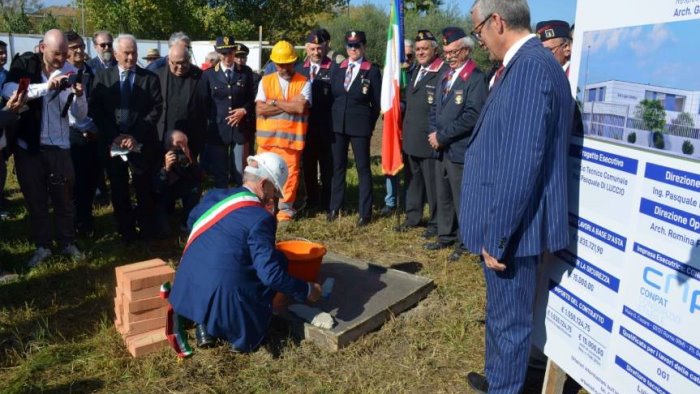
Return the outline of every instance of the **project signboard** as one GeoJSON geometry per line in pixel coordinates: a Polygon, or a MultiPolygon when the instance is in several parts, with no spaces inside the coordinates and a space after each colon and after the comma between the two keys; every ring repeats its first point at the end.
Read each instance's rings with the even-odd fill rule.
{"type": "Polygon", "coordinates": [[[700,77],[700,0],[588,0],[578,2],[571,82],[582,109],[584,135],[573,137],[570,148],[569,203],[570,247],[546,260],[540,279],[533,340],[554,361],[591,393],[700,393],[700,159],[700,77]]]}

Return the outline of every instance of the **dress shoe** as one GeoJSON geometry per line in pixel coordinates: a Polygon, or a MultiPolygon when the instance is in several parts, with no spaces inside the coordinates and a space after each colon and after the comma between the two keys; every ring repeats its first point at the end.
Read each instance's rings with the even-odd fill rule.
{"type": "Polygon", "coordinates": [[[447,259],[451,262],[456,262],[460,260],[463,255],[467,253],[465,249],[461,247],[458,247],[457,246],[447,259]]]}
{"type": "Polygon", "coordinates": [[[360,218],[357,223],[357,227],[362,227],[366,226],[371,222],[371,218],[360,218]]]}
{"type": "Polygon", "coordinates": [[[447,248],[451,247],[454,243],[454,241],[436,241],[438,242],[433,242],[425,243],[423,246],[424,249],[429,250],[438,250],[447,248]]]}
{"type": "Polygon", "coordinates": [[[394,206],[386,206],[386,205],[380,210],[379,215],[381,217],[386,217],[391,215],[395,213],[396,211],[396,207],[394,206]]]}
{"type": "Polygon", "coordinates": [[[473,391],[478,394],[486,394],[488,391],[489,385],[487,380],[485,376],[481,374],[474,372],[469,372],[466,379],[468,384],[473,391]]]}
{"type": "Polygon", "coordinates": [[[436,236],[437,234],[437,229],[428,227],[421,235],[421,237],[425,239],[430,239],[436,236]]]}
{"type": "Polygon", "coordinates": [[[216,339],[208,334],[205,329],[202,325],[197,324],[195,327],[195,333],[196,343],[197,347],[202,348],[209,348],[214,347],[216,343],[216,339]]]}
{"type": "Polygon", "coordinates": [[[327,218],[326,218],[328,222],[332,222],[338,219],[339,215],[339,211],[337,210],[330,210],[327,214],[327,218]]]}

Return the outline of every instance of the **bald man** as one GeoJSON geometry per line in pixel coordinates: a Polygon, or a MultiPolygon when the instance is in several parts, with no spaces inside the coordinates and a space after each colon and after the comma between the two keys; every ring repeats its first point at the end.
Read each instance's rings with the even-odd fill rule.
{"type": "Polygon", "coordinates": [[[73,196],[74,170],[70,152],[70,120],[80,122],[86,117],[88,110],[82,84],[69,78],[69,74],[76,73],[77,69],[66,61],[69,44],[60,30],[54,29],[46,32],[39,53],[26,53],[13,60],[2,94],[7,98],[17,89],[20,79],[27,78],[31,81],[27,93],[29,110],[20,113],[14,149],[16,172],[29,214],[31,233],[36,249],[27,264],[30,268],[36,266],[51,256],[52,230],[49,201],[53,207],[53,213],[56,230],[56,240],[62,253],[75,260],[84,258],[75,244],[73,196]]]}
{"type": "Polygon", "coordinates": [[[187,135],[193,158],[197,158],[203,147],[204,141],[204,133],[206,129],[206,109],[207,91],[203,88],[202,71],[195,65],[191,63],[190,53],[184,45],[172,45],[169,50],[167,58],[167,66],[156,70],[155,74],[159,77],[163,99],[164,107],[163,112],[158,123],[158,129],[160,140],[170,130],[180,130],[187,135]]]}

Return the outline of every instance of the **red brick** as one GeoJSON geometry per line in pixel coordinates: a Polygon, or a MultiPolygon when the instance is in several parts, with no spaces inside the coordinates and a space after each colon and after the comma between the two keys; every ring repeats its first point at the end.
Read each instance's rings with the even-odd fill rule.
{"type": "Polygon", "coordinates": [[[148,310],[136,313],[129,313],[127,312],[122,315],[125,323],[126,324],[134,323],[157,318],[161,318],[165,319],[167,315],[168,307],[161,307],[154,309],[148,310]]]}
{"type": "Polygon", "coordinates": [[[168,304],[167,300],[160,298],[160,296],[154,296],[156,297],[144,298],[132,301],[127,298],[123,298],[123,310],[129,313],[137,313],[158,308],[165,307],[167,308],[168,304]]]}
{"type": "Polygon", "coordinates": [[[123,325],[127,334],[130,335],[142,333],[153,330],[161,328],[165,329],[166,323],[166,317],[159,317],[155,318],[131,323],[123,325]]]}
{"type": "Polygon", "coordinates": [[[174,270],[168,266],[160,266],[156,267],[124,273],[122,277],[124,282],[119,284],[125,295],[143,289],[161,285],[167,281],[172,281],[174,277],[174,270]]]}
{"type": "Polygon", "coordinates": [[[166,265],[165,261],[158,259],[149,260],[131,264],[123,265],[115,268],[115,274],[118,287],[123,281],[122,277],[124,273],[136,271],[150,268],[160,266],[166,265]]]}
{"type": "MultiPolygon", "coordinates": [[[[124,305],[129,304],[135,301],[143,300],[152,298],[159,297],[160,293],[160,285],[150,287],[130,292],[125,291],[122,293],[124,298],[124,305]]],[[[129,309],[130,312],[134,312],[133,310],[129,309]]]]}
{"type": "Polygon", "coordinates": [[[168,343],[164,329],[157,329],[140,334],[127,336],[125,340],[128,351],[134,357],[141,357],[167,347],[168,343]]]}

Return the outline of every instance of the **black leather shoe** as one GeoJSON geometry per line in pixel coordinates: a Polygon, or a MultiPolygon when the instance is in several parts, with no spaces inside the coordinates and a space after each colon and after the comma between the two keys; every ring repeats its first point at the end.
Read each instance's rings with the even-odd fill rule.
{"type": "Polygon", "coordinates": [[[338,219],[339,215],[339,211],[337,210],[330,210],[327,214],[327,220],[328,222],[332,222],[338,219]]]}
{"type": "Polygon", "coordinates": [[[202,325],[197,324],[195,327],[195,332],[196,344],[198,348],[210,348],[216,346],[216,339],[208,334],[205,329],[202,325]]]}
{"type": "Polygon", "coordinates": [[[436,241],[438,242],[433,242],[425,243],[423,246],[424,249],[429,250],[438,250],[447,248],[451,247],[454,243],[454,241],[450,242],[440,241],[436,241]]]}
{"type": "Polygon", "coordinates": [[[461,247],[457,247],[450,255],[447,259],[451,262],[455,262],[459,261],[464,254],[466,254],[466,250],[461,247]]]}
{"type": "Polygon", "coordinates": [[[371,222],[371,218],[360,218],[357,223],[357,227],[362,227],[366,226],[371,222]]]}
{"type": "Polygon", "coordinates": [[[485,376],[481,374],[474,372],[469,372],[466,379],[469,386],[475,393],[480,394],[487,394],[489,386],[488,382],[485,376]]]}
{"type": "Polygon", "coordinates": [[[396,209],[396,207],[385,206],[380,210],[379,215],[380,217],[384,217],[389,216],[395,213],[396,209]]]}
{"type": "Polygon", "coordinates": [[[425,239],[430,239],[436,236],[437,234],[437,229],[433,228],[428,228],[422,233],[421,237],[425,239]]]}

